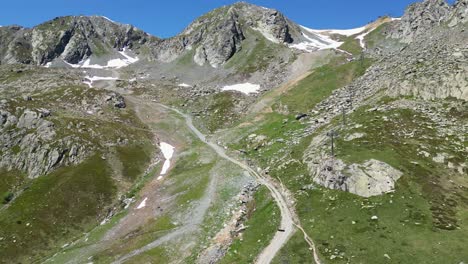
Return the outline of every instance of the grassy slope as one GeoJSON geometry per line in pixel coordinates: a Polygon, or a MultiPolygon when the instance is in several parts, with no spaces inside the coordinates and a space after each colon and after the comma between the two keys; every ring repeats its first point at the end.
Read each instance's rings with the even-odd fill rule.
{"type": "Polygon", "coordinates": [[[371,62],[365,59],[362,65],[360,61],[355,61],[343,64],[339,61],[334,61],[327,65],[318,68],[307,77],[300,82],[295,87],[279,98],[276,108],[285,107],[285,105],[290,112],[306,112],[310,110],[318,103],[332,94],[333,90],[344,86],[349,83],[354,79],[364,74],[366,69],[370,66],[371,62]]]}
{"type": "Polygon", "coordinates": [[[358,39],[356,39],[356,35],[352,35],[354,36],[347,37],[344,39],[344,43],[338,48],[353,54],[355,56],[360,55],[363,51],[363,50],[358,39]]]}
{"type": "Polygon", "coordinates": [[[0,259],[21,260],[31,256],[36,259],[63,245],[78,235],[96,225],[107,213],[107,207],[116,201],[116,191],[125,192],[139,177],[149,163],[153,151],[149,134],[131,109],[118,110],[111,106],[103,107],[104,117],[84,115],[59,105],[63,102],[74,103],[101,97],[104,92],[80,87],[62,87],[54,90],[34,95],[34,101],[17,100],[10,103],[10,111],[14,113],[14,109],[21,107],[33,109],[44,107],[52,110],[53,114],[48,119],[54,123],[58,139],[73,135],[79,138],[83,144],[92,144],[95,148],[95,155],[76,167],[63,167],[52,173],[33,180],[27,179],[19,172],[2,170],[0,174],[0,182],[4,183],[0,189],[0,194],[5,195],[11,192],[17,197],[8,208],[0,211],[0,236],[6,239],[0,241],[0,259]],[[115,182],[108,162],[100,158],[108,152],[117,152],[119,161],[122,165],[125,184],[115,186],[115,182]],[[129,139],[129,144],[116,147],[107,147],[106,142],[116,142],[120,139],[129,139]],[[69,128],[68,124],[79,124],[86,129],[69,128]],[[127,187],[118,190],[117,187],[127,187]],[[28,222],[30,227],[24,227],[28,222]]]}
{"type": "MultiPolygon", "coordinates": [[[[405,174],[397,185],[397,192],[367,199],[348,193],[320,188],[309,190],[302,188],[313,183],[306,165],[302,161],[302,156],[314,136],[305,137],[299,144],[293,146],[279,143],[268,144],[256,151],[248,147],[249,141],[247,137],[249,133],[276,135],[267,137],[269,142],[278,137],[279,132],[284,138],[290,138],[298,127],[289,129],[291,121],[279,125],[274,113],[267,116],[262,124],[256,124],[257,128],[239,130],[244,138],[230,146],[236,149],[247,149],[247,156],[263,167],[270,166],[270,176],[279,178],[294,193],[298,203],[296,209],[306,230],[316,241],[320,254],[326,263],[386,263],[457,263],[467,259],[468,255],[462,249],[467,242],[466,226],[468,222],[466,188],[456,189],[456,183],[463,183],[466,187],[466,179],[456,176],[446,168],[435,164],[430,159],[416,160],[420,165],[412,164],[416,156],[415,149],[422,142],[414,139],[402,142],[400,137],[389,134],[393,130],[398,130],[420,129],[419,136],[426,135],[433,138],[423,143],[433,148],[432,154],[443,151],[454,155],[452,162],[459,162],[461,158],[460,153],[451,152],[446,141],[438,139],[430,129],[430,125],[421,127],[419,122],[430,122],[416,114],[403,111],[395,117],[393,127],[375,121],[379,116],[357,112],[351,117],[351,121],[364,122],[366,133],[376,133],[357,141],[346,142],[339,140],[337,144],[339,157],[355,162],[370,158],[378,158],[402,170],[405,174]],[[280,167],[283,156],[296,161],[280,167]],[[373,215],[379,216],[378,222],[370,220],[373,215]],[[389,255],[391,260],[386,259],[385,254],[389,255]],[[454,183],[448,184],[450,178],[454,183]]],[[[329,65],[316,71],[312,77],[300,84],[279,99],[279,103],[286,104],[294,111],[306,111],[331,94],[332,90],[338,88],[336,84],[351,72],[357,73],[354,78],[360,74],[353,63],[339,66],[329,65]],[[320,90],[313,93],[317,86],[320,90]]],[[[311,263],[311,256],[301,236],[296,234],[275,259],[275,263],[311,263]]],[[[345,133],[357,132],[351,130],[345,133]]]]}
{"type": "Polygon", "coordinates": [[[221,93],[212,94],[205,97],[201,97],[195,102],[194,107],[196,109],[206,109],[206,114],[201,119],[201,123],[207,131],[211,132],[215,131],[220,128],[224,128],[236,121],[238,119],[238,115],[234,109],[236,105],[236,101],[238,100],[237,95],[231,92],[219,92],[221,93]]]}
{"type": "Polygon", "coordinates": [[[250,35],[242,44],[242,49],[238,52],[226,63],[225,68],[231,69],[235,69],[238,73],[249,74],[259,71],[265,70],[271,63],[271,59],[277,57],[275,56],[283,52],[289,52],[287,48],[282,45],[273,43],[265,38],[262,34],[253,30],[249,29],[244,33],[250,35]]]}
{"type": "Polygon", "coordinates": [[[9,202],[14,196],[14,194],[20,187],[24,182],[25,181],[25,177],[21,172],[13,170],[14,171],[8,171],[4,169],[0,169],[0,200],[1,198],[0,205],[1,203],[5,204],[9,202]]]}
{"type": "Polygon", "coordinates": [[[14,261],[12,260],[25,261],[27,256],[33,256],[37,258],[45,250],[49,250],[66,243],[66,239],[77,235],[97,224],[98,218],[103,216],[103,208],[110,203],[115,193],[115,188],[110,175],[110,170],[106,162],[101,159],[99,155],[95,155],[76,167],[62,168],[47,176],[42,177],[32,182],[30,186],[7,208],[0,213],[0,237],[5,238],[0,244],[0,259],[14,261]]]}
{"type": "Polygon", "coordinates": [[[151,147],[153,146],[146,144],[135,144],[128,146],[120,146],[116,147],[118,155],[120,161],[125,161],[123,168],[123,174],[128,180],[133,181],[139,176],[143,174],[147,166],[150,162],[152,150],[151,147]]]}
{"type": "MultiPolygon", "coordinates": [[[[391,134],[396,129],[375,121],[378,116],[366,115],[358,112],[350,119],[368,126],[364,129],[368,136],[359,140],[347,142],[341,141],[337,143],[338,157],[357,162],[370,158],[378,158],[402,170],[406,174],[398,182],[395,193],[366,199],[352,194],[321,188],[313,190],[305,190],[301,188],[311,183],[311,179],[300,175],[308,175],[307,166],[302,163],[289,165],[281,169],[274,169],[270,174],[281,178],[288,188],[296,193],[298,213],[307,232],[315,239],[322,257],[333,263],[345,263],[349,261],[360,263],[388,262],[405,263],[458,263],[468,257],[462,249],[467,242],[466,226],[468,222],[467,201],[463,197],[467,196],[466,188],[458,189],[456,184],[446,184],[449,180],[466,185],[466,180],[428,160],[421,160],[413,151],[420,142],[409,140],[402,142],[400,137],[398,142],[391,134]],[[379,217],[378,221],[371,221],[373,214],[379,217]],[[391,261],[384,257],[385,253],[391,257],[391,261]],[[412,164],[411,161],[417,161],[419,165],[412,164]]],[[[302,244],[293,238],[276,261],[287,260],[297,263],[307,262],[305,252],[302,244]]],[[[402,112],[394,121],[393,125],[403,125],[409,129],[415,129],[419,121],[428,122],[420,117],[414,118],[414,113],[402,112]]],[[[304,139],[302,143],[291,149],[291,158],[300,160],[305,147],[309,144],[311,137],[304,139]]],[[[423,143],[444,148],[447,144],[433,141],[423,143]]],[[[431,137],[431,132],[424,127],[419,132],[431,137]]],[[[455,156],[453,162],[461,157],[455,156]]]]}

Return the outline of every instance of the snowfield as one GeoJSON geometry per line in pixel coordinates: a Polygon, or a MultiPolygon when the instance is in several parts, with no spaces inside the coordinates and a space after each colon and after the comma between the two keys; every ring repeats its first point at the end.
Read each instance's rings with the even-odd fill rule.
{"type": "Polygon", "coordinates": [[[164,142],[161,142],[160,145],[161,152],[162,152],[165,159],[166,159],[163,165],[160,175],[165,175],[170,166],[170,161],[174,153],[174,150],[175,148],[169,144],[164,142]]]}
{"type": "Polygon", "coordinates": [[[80,62],[77,64],[72,64],[65,61],[64,62],[70,66],[74,68],[88,68],[93,69],[120,68],[125,67],[138,61],[139,61],[139,57],[131,57],[130,55],[126,54],[127,48],[124,48],[123,51],[119,51],[119,54],[125,58],[121,58],[113,59],[109,60],[105,66],[96,64],[91,64],[91,60],[89,58],[84,61],[80,62]]]}
{"type": "Polygon", "coordinates": [[[177,86],[179,87],[185,87],[190,88],[194,86],[184,83],[182,83],[177,86]]]}
{"type": "Polygon", "coordinates": [[[238,91],[248,95],[248,94],[253,93],[258,93],[258,92],[260,89],[260,85],[248,83],[243,83],[241,84],[237,84],[228,86],[224,86],[222,89],[222,91],[238,91]]]}
{"type": "MultiPolygon", "coordinates": [[[[342,52],[349,53],[342,50],[338,49],[344,42],[337,41],[331,38],[330,35],[337,34],[349,37],[357,34],[361,33],[366,30],[366,26],[353,29],[347,29],[343,30],[333,29],[319,30],[311,29],[303,26],[299,26],[303,29],[302,35],[307,41],[295,44],[288,45],[289,47],[310,52],[317,51],[315,50],[335,49],[342,52]]],[[[365,48],[364,42],[364,38],[369,32],[359,35],[357,39],[359,38],[361,45],[361,47],[365,48]]]]}
{"type": "Polygon", "coordinates": [[[362,32],[366,29],[366,25],[362,27],[351,29],[334,29],[316,30],[312,30],[313,32],[318,33],[337,34],[346,36],[350,36],[358,34],[362,32]]]}
{"type": "Polygon", "coordinates": [[[307,41],[296,44],[289,45],[293,48],[310,52],[318,50],[331,49],[336,49],[343,44],[342,42],[336,41],[332,39],[328,36],[321,34],[312,29],[301,26],[303,30],[302,35],[307,41]],[[311,37],[314,36],[315,38],[311,37]]]}

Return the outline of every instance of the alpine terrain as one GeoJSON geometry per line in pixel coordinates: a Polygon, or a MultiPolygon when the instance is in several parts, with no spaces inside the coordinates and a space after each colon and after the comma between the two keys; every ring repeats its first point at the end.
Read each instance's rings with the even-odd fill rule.
{"type": "Polygon", "coordinates": [[[409,5],[401,18],[383,16],[360,28],[345,30],[316,30],[295,23],[279,11],[242,2],[216,9],[196,19],[179,34],[170,38],[159,38],[131,25],[122,24],[101,16],[73,16],[59,17],[31,28],[14,25],[0,27],[0,263],[403,263],[468,263],[468,1],[426,0],[409,5]]]}

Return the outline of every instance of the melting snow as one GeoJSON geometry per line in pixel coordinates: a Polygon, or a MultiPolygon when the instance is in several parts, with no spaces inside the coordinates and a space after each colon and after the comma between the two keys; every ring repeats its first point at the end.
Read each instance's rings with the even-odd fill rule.
{"type": "Polygon", "coordinates": [[[50,68],[50,67],[52,63],[53,62],[49,62],[45,64],[44,67],[46,68],[50,68]]]}
{"type": "Polygon", "coordinates": [[[103,18],[113,23],[118,23],[105,16],[100,16],[103,18]]]}
{"type": "Polygon", "coordinates": [[[316,30],[310,30],[315,33],[320,33],[337,34],[347,36],[351,36],[362,32],[367,28],[365,26],[361,27],[352,29],[344,29],[342,30],[338,29],[334,29],[316,30]]]}
{"type": "Polygon", "coordinates": [[[86,84],[91,88],[92,86],[93,88],[92,84],[94,81],[107,80],[116,80],[119,78],[113,77],[105,77],[95,76],[89,77],[91,76],[85,76],[85,79],[89,80],[87,81],[82,82],[86,84]]]}
{"type": "Polygon", "coordinates": [[[88,79],[93,82],[95,81],[104,80],[116,80],[119,78],[113,77],[105,77],[95,76],[91,77],[87,76],[84,78],[88,79]]]}
{"type": "Polygon", "coordinates": [[[303,37],[307,39],[307,41],[296,44],[289,45],[291,46],[289,47],[294,48],[307,51],[309,52],[317,50],[330,49],[335,49],[341,46],[342,42],[339,42],[332,39],[328,36],[318,33],[315,30],[304,27],[301,26],[304,31],[306,31],[306,33],[302,32],[303,37]],[[317,38],[313,38],[307,34],[312,34],[317,38]]]}
{"type": "Polygon", "coordinates": [[[144,198],[144,200],[140,203],[136,209],[140,209],[146,207],[146,202],[148,198],[144,198]]]}
{"type": "Polygon", "coordinates": [[[357,36],[356,39],[358,39],[360,43],[360,46],[364,49],[366,49],[365,41],[364,40],[365,36],[366,36],[374,30],[377,28],[375,27],[371,29],[364,33],[357,36]]]}
{"type": "Polygon", "coordinates": [[[184,83],[182,83],[177,86],[181,87],[193,87],[191,85],[184,83]]]}
{"type": "Polygon", "coordinates": [[[160,148],[162,152],[165,159],[166,159],[163,165],[160,175],[165,175],[170,166],[170,159],[172,158],[174,151],[174,147],[167,143],[163,142],[160,143],[160,148]]]}
{"type": "Polygon", "coordinates": [[[260,85],[248,83],[244,83],[240,84],[237,84],[228,86],[224,86],[222,89],[222,91],[230,91],[230,90],[234,91],[238,91],[248,95],[248,94],[253,93],[258,93],[259,88],[260,90],[260,85]]]}
{"type": "Polygon", "coordinates": [[[96,64],[91,64],[91,62],[89,58],[84,61],[80,62],[77,64],[71,64],[65,61],[64,62],[70,66],[74,68],[90,68],[95,69],[116,68],[121,68],[127,66],[136,62],[139,61],[139,57],[131,57],[130,55],[126,54],[127,48],[124,48],[123,51],[119,51],[119,54],[123,56],[124,58],[125,59],[120,58],[114,59],[109,60],[105,66],[100,65],[96,64]]]}

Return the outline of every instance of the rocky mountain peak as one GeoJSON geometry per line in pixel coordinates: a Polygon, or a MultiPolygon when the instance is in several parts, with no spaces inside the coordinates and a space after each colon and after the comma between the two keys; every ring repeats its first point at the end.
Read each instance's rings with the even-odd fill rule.
{"type": "Polygon", "coordinates": [[[119,24],[104,17],[98,16],[65,16],[56,18],[30,29],[7,27],[11,30],[2,31],[0,39],[2,48],[0,51],[0,63],[30,63],[38,65],[43,65],[55,59],[59,58],[69,63],[77,63],[93,54],[100,55],[112,53],[115,50],[120,50],[125,47],[136,47],[140,46],[148,41],[156,41],[157,39],[138,29],[130,25],[119,24]]]}
{"type": "Polygon", "coordinates": [[[213,67],[217,67],[225,63],[237,52],[242,48],[242,42],[249,36],[248,32],[257,31],[270,41],[277,43],[292,43],[293,39],[292,32],[300,32],[297,25],[290,21],[282,14],[279,11],[258,6],[244,2],[238,2],[231,5],[218,8],[204,15],[197,19],[191,24],[179,35],[175,37],[164,41],[156,53],[156,58],[165,61],[172,61],[185,52],[194,49],[195,53],[193,58],[195,63],[202,65],[208,64],[213,67]]]}

